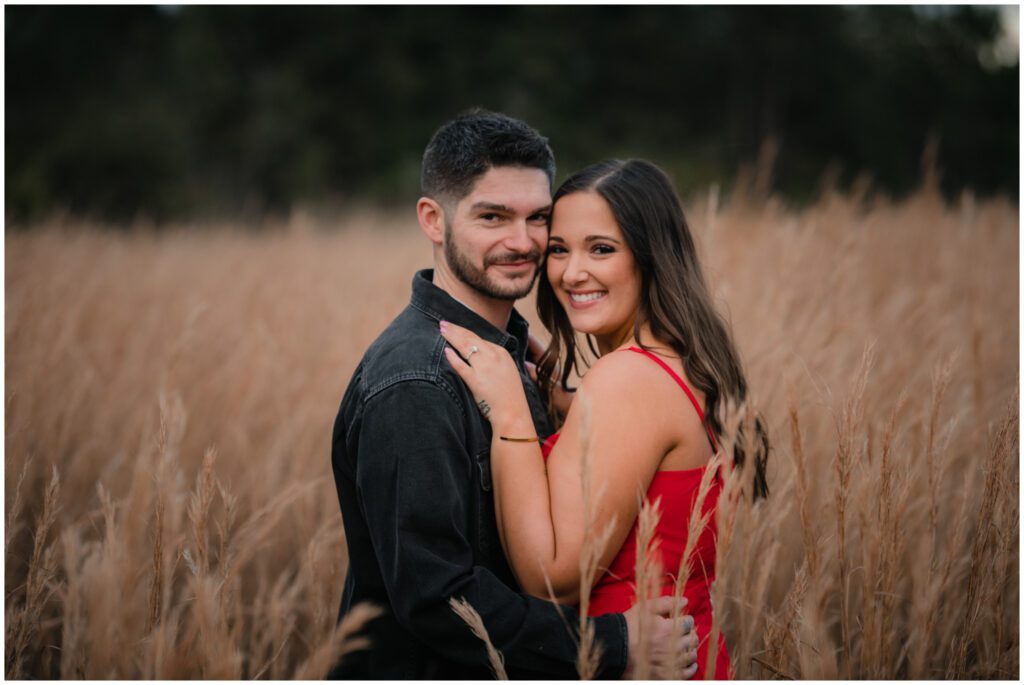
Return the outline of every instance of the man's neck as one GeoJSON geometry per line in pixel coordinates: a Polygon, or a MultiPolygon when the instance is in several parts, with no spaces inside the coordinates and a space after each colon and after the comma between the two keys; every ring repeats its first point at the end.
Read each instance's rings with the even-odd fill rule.
{"type": "Polygon", "coordinates": [[[446,269],[435,265],[432,282],[436,286],[447,293],[462,304],[486,320],[501,331],[506,331],[514,302],[507,300],[501,300],[485,296],[467,285],[458,279],[446,269]]]}

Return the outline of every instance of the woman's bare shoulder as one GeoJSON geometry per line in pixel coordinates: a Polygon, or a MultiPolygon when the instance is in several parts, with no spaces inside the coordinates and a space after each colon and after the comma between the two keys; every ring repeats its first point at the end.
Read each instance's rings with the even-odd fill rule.
{"type": "Polygon", "coordinates": [[[580,388],[592,397],[617,403],[632,403],[637,399],[661,400],[661,395],[671,390],[672,381],[662,368],[644,355],[626,350],[618,350],[601,357],[587,372],[581,379],[580,388]],[[670,381],[667,386],[665,380],[670,381]]]}

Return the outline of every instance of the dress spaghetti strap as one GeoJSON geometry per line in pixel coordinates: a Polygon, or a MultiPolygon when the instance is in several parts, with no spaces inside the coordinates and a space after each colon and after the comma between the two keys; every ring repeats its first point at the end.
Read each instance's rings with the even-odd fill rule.
{"type": "Polygon", "coordinates": [[[659,364],[677,383],[681,387],[688,397],[693,405],[707,433],[712,447],[716,453],[718,449],[717,442],[714,435],[709,426],[704,413],[695,395],[682,378],[665,362],[661,358],[647,350],[634,346],[627,348],[627,350],[644,355],[659,364]]]}

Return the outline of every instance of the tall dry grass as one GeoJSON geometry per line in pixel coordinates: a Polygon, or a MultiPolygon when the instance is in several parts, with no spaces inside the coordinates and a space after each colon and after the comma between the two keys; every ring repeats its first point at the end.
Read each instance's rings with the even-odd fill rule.
{"type": "MultiPolygon", "coordinates": [[[[358,648],[357,625],[333,626],[346,565],[344,536],[329,467],[330,429],[342,391],[364,348],[405,304],[413,270],[430,264],[430,251],[408,216],[350,215],[334,225],[297,215],[281,227],[256,233],[234,226],[112,233],[65,220],[6,235],[5,497],[6,672],[9,677],[224,678],[314,677],[345,649],[358,648]]],[[[1018,673],[1018,210],[1003,200],[944,202],[928,188],[900,204],[830,193],[798,213],[772,199],[719,206],[714,193],[691,203],[690,214],[714,291],[732,322],[753,390],[751,406],[766,416],[773,440],[768,499],[720,498],[716,628],[724,633],[737,677],[1014,678],[1018,673]]],[[[531,300],[520,308],[535,321],[531,300]]]]}
{"type": "Polygon", "coordinates": [[[705,217],[705,245],[718,288],[728,303],[754,390],[754,405],[769,417],[774,443],[769,481],[774,492],[766,501],[720,499],[719,574],[714,591],[737,674],[743,677],[846,678],[1017,678],[1019,670],[1018,603],[1018,377],[1017,210],[998,202],[978,202],[968,195],[950,208],[927,188],[903,204],[869,204],[831,194],[799,216],[768,206],[753,214],[740,209],[705,217]],[[749,249],[725,248],[745,220],[749,249]],[[722,530],[731,515],[736,526],[722,530]]]}

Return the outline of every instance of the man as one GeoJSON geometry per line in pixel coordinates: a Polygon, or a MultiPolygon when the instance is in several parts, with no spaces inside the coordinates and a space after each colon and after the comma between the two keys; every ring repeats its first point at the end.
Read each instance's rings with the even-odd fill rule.
{"type": "MultiPolygon", "coordinates": [[[[519,593],[501,547],[496,525],[489,460],[491,430],[468,390],[445,359],[438,323],[443,319],[468,328],[486,340],[504,346],[517,362],[539,436],[552,433],[541,398],[526,372],[527,323],[512,305],[532,288],[546,244],[555,161],[546,140],[522,121],[477,109],[448,122],[435,133],[424,154],[421,176],[423,195],[416,206],[421,229],[433,243],[435,268],[415,274],[410,304],[368,349],[346,391],[334,426],[332,461],[346,532],[350,564],[340,611],[342,617],[357,603],[367,601],[383,607],[386,613],[367,627],[371,648],[345,656],[331,677],[444,679],[492,677],[484,645],[449,607],[449,598],[464,598],[477,609],[512,678],[576,678],[575,610],[519,593]]],[[[630,642],[637,640],[637,610],[596,618],[596,635],[603,648],[599,678],[618,679],[630,670],[630,642]]],[[[653,617],[654,654],[671,652],[665,618],[653,617]]],[[[695,638],[688,634],[673,649],[694,649],[695,638]]],[[[663,614],[671,602],[654,602],[663,614]]]]}

